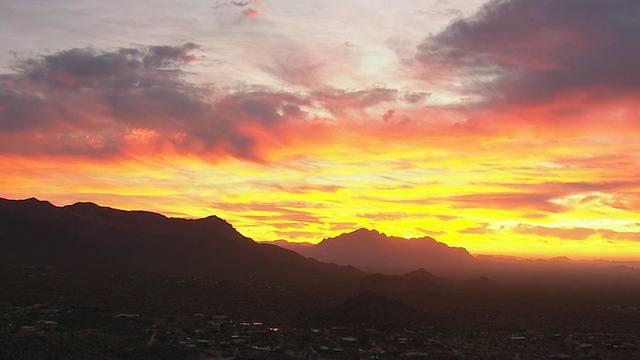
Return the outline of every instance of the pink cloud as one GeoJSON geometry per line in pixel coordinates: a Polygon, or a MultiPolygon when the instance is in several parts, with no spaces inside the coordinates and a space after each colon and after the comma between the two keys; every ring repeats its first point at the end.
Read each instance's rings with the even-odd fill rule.
{"type": "Polygon", "coordinates": [[[253,8],[248,8],[250,9],[246,9],[241,12],[242,14],[243,15],[247,17],[260,17],[264,16],[264,13],[261,11],[257,9],[253,8]]]}
{"type": "Polygon", "coordinates": [[[384,122],[389,122],[393,120],[395,115],[395,110],[391,109],[390,108],[382,117],[384,122]]]}

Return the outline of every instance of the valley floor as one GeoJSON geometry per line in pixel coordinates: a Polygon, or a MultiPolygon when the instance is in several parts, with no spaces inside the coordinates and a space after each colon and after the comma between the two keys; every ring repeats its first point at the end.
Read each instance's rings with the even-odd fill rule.
{"type": "Polygon", "coordinates": [[[243,284],[221,283],[208,279],[184,279],[147,276],[81,276],[64,274],[50,268],[2,268],[0,275],[0,358],[16,359],[302,359],[640,359],[640,298],[634,290],[625,290],[618,293],[591,291],[587,292],[498,288],[469,290],[452,289],[380,290],[379,294],[425,313],[425,318],[417,323],[376,323],[377,310],[370,313],[370,318],[349,324],[337,324],[327,321],[332,311],[362,290],[351,284],[243,284]]]}

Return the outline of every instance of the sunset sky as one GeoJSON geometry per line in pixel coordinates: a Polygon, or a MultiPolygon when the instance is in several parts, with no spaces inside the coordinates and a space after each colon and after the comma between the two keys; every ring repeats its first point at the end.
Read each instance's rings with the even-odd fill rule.
{"type": "Polygon", "coordinates": [[[496,1],[456,0],[348,1],[326,0],[173,1],[23,0],[0,2],[0,197],[15,199],[34,197],[60,205],[89,201],[116,208],[154,211],[174,217],[220,216],[253,240],[317,241],[363,227],[406,238],[428,236],[476,254],[498,254],[548,257],[640,259],[640,2],[636,0],[530,0],[496,1]]]}

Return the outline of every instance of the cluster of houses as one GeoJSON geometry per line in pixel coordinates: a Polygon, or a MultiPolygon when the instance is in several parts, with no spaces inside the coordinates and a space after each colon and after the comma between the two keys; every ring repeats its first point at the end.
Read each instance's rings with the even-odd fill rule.
{"type": "Polygon", "coordinates": [[[167,329],[166,339],[175,343],[186,351],[198,352],[201,360],[224,359],[391,359],[400,357],[408,359],[425,359],[434,354],[451,352],[451,350],[438,339],[433,337],[433,329],[422,328],[414,329],[397,329],[393,331],[384,331],[370,327],[355,327],[335,326],[331,327],[279,326],[256,321],[238,320],[223,316],[206,316],[202,314],[192,314],[196,321],[191,321],[195,328],[188,332],[183,329],[167,329]]]}
{"type": "Polygon", "coordinates": [[[513,333],[503,332],[476,334],[442,334],[432,328],[419,327],[389,330],[376,329],[371,327],[334,327],[274,326],[262,322],[237,320],[220,316],[207,317],[201,314],[196,314],[201,320],[198,327],[190,334],[183,333],[181,339],[175,339],[185,351],[197,351],[202,360],[225,359],[420,359],[465,357],[470,358],[525,358],[534,354],[536,358],[561,359],[599,358],[613,355],[623,358],[633,358],[640,353],[640,334],[583,333],[579,332],[544,334],[536,332],[513,333]]]}
{"type": "MultiPolygon", "coordinates": [[[[122,312],[109,315],[110,323],[126,324],[122,327],[138,334],[146,340],[140,343],[141,347],[173,348],[185,353],[185,357],[198,357],[203,360],[258,359],[417,359],[466,357],[471,358],[527,358],[531,355],[543,359],[620,358],[640,358],[640,334],[629,333],[583,332],[546,333],[538,331],[527,331],[516,333],[498,331],[474,333],[443,333],[431,327],[418,326],[406,328],[382,329],[369,326],[311,326],[307,324],[272,324],[257,320],[237,319],[223,315],[207,315],[198,313],[177,317],[153,318],[135,313],[122,312]]],[[[63,310],[61,305],[44,304],[6,311],[5,318],[30,318],[11,331],[27,336],[68,331],[64,318],[78,311],[79,315],[95,313],[92,306],[77,307],[63,310]]]]}

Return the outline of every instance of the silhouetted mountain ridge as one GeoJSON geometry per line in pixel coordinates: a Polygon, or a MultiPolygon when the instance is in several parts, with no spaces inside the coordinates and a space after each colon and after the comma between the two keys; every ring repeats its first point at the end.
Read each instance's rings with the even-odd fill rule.
{"type": "Polygon", "coordinates": [[[388,290],[401,291],[412,291],[434,289],[450,286],[454,283],[450,280],[436,276],[423,269],[420,269],[409,273],[401,275],[392,275],[379,273],[369,274],[356,280],[356,284],[365,290],[374,291],[384,291],[388,290]]]}
{"type": "Polygon", "coordinates": [[[119,210],[84,202],[62,207],[57,207],[48,202],[32,198],[25,200],[12,200],[0,199],[0,263],[14,265],[29,265],[52,266],[72,272],[147,273],[175,276],[204,276],[231,281],[267,279],[289,281],[311,281],[338,280],[362,276],[361,272],[353,267],[341,267],[304,258],[295,252],[267,244],[259,244],[237,232],[229,223],[215,216],[194,220],[170,218],[152,212],[119,210]]]}
{"type": "Polygon", "coordinates": [[[415,271],[402,275],[402,278],[409,279],[436,279],[436,276],[432,274],[424,268],[421,268],[415,271]]]}
{"type": "Polygon", "coordinates": [[[475,259],[466,249],[459,247],[451,247],[430,237],[406,239],[398,237],[388,236],[375,230],[362,228],[352,232],[325,239],[316,245],[303,247],[294,245],[279,244],[296,251],[305,256],[312,257],[321,261],[335,263],[339,265],[351,265],[371,273],[404,274],[419,268],[428,269],[435,272],[446,273],[472,265],[475,259]]]}

